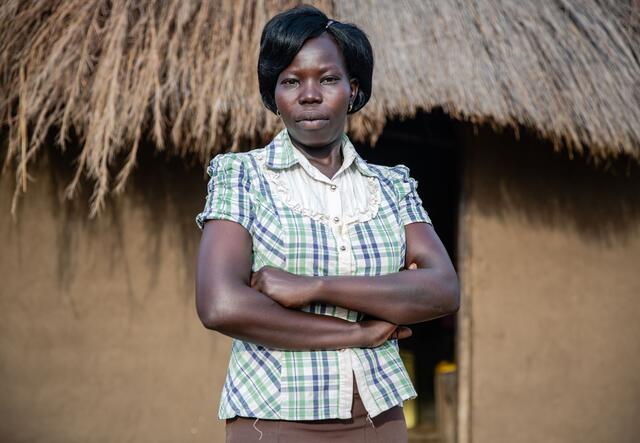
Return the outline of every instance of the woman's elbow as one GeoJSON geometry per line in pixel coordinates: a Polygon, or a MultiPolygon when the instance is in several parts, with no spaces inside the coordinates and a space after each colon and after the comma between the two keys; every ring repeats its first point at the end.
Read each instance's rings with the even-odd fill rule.
{"type": "Polygon", "coordinates": [[[203,306],[199,303],[197,306],[197,313],[200,320],[203,326],[208,329],[213,330],[217,330],[223,326],[223,318],[215,307],[210,305],[203,306]]]}
{"type": "Polygon", "coordinates": [[[460,304],[460,292],[458,279],[456,273],[454,272],[442,276],[439,287],[439,291],[437,291],[437,295],[433,294],[429,295],[424,304],[424,315],[428,317],[435,318],[454,314],[459,310],[460,304]]]}
{"type": "Polygon", "coordinates": [[[227,304],[226,306],[220,299],[210,294],[204,295],[206,294],[197,293],[196,297],[197,301],[196,306],[198,316],[203,326],[208,329],[219,331],[227,329],[230,321],[232,317],[228,311],[232,307],[227,304]]]}
{"type": "Polygon", "coordinates": [[[459,281],[456,273],[454,272],[447,279],[446,289],[445,293],[443,307],[442,305],[444,315],[450,315],[455,313],[459,310],[460,306],[460,290],[459,281]]]}

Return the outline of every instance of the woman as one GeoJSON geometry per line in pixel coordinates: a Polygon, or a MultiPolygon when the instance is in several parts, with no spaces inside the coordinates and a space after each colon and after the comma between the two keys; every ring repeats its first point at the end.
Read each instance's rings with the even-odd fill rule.
{"type": "Polygon", "coordinates": [[[298,7],[275,16],[266,24],[261,40],[258,73],[262,101],[286,126],[267,147],[245,152],[216,155],[208,168],[210,179],[205,207],[196,219],[203,232],[198,259],[196,293],[198,314],[204,326],[234,338],[228,372],[220,401],[219,419],[226,419],[227,442],[286,442],[345,441],[407,442],[407,434],[401,403],[417,396],[399,357],[397,339],[408,337],[412,332],[404,325],[426,321],[457,311],[459,298],[457,276],[416,191],[417,184],[405,166],[388,167],[369,164],[360,157],[344,132],[347,114],[359,111],[370,98],[374,54],[364,33],[354,26],[333,21],[313,7],[298,7]],[[410,262],[412,271],[401,272],[410,262]]]}

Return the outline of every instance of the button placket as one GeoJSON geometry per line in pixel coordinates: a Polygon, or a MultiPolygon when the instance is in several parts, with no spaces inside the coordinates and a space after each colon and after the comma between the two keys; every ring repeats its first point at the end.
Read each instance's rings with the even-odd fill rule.
{"type": "Polygon", "coordinates": [[[333,183],[329,185],[328,204],[328,210],[331,222],[330,226],[337,244],[338,254],[338,268],[340,274],[350,274],[351,270],[351,262],[350,243],[347,235],[343,218],[341,197],[340,192],[334,192],[338,190],[337,184],[333,183]]]}
{"type": "Polygon", "coordinates": [[[351,245],[349,235],[349,224],[345,221],[343,221],[340,226],[339,235],[343,246],[341,249],[340,259],[341,263],[340,262],[341,273],[347,275],[351,275],[353,270],[354,263],[351,249],[351,245]]]}

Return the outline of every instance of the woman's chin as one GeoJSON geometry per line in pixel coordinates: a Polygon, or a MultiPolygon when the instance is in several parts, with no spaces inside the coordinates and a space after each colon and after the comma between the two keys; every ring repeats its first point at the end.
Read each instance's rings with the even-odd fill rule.
{"type": "Polygon", "coordinates": [[[297,123],[295,128],[288,128],[290,137],[300,144],[311,147],[323,147],[328,145],[335,141],[341,134],[335,134],[335,131],[327,131],[328,127],[317,128],[313,127],[305,127],[305,125],[297,125],[297,123]]]}

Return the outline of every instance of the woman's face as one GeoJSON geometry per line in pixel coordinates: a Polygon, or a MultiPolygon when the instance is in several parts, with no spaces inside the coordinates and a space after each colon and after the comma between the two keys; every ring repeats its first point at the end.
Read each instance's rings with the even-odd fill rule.
{"type": "Polygon", "coordinates": [[[339,48],[331,36],[325,33],[318,37],[307,40],[290,64],[279,75],[275,90],[275,100],[282,119],[293,141],[309,147],[320,147],[328,145],[339,139],[344,129],[350,100],[357,93],[357,81],[350,80],[339,48]]]}

